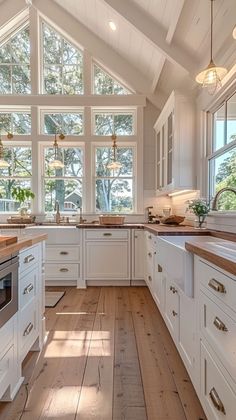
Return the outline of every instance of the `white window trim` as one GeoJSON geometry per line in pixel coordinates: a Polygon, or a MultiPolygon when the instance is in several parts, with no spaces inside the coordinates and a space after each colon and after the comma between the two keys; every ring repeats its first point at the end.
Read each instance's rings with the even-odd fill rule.
{"type": "Polygon", "coordinates": [[[106,138],[109,137],[110,139],[110,135],[99,135],[95,134],[95,128],[96,130],[95,121],[95,116],[98,114],[109,114],[113,115],[113,119],[115,115],[132,115],[133,117],[133,130],[132,134],[128,135],[119,135],[119,138],[129,138],[137,135],[137,111],[138,110],[133,107],[127,108],[129,107],[123,108],[125,107],[118,108],[120,107],[93,107],[91,113],[91,119],[92,136],[96,137],[102,137],[106,138]]]}
{"type": "MultiPolygon", "coordinates": [[[[75,113],[82,114],[83,124],[83,130],[81,134],[70,134],[68,135],[64,133],[66,137],[70,136],[71,137],[80,137],[84,136],[85,132],[85,115],[84,108],[80,107],[72,107],[68,108],[62,107],[50,107],[52,108],[46,107],[48,108],[40,108],[40,134],[46,136],[51,136],[54,134],[48,134],[44,132],[44,116],[47,114],[66,114],[75,113]]],[[[60,134],[60,132],[57,133],[60,134]]]]}
{"type": "MultiPolygon", "coordinates": [[[[124,82],[120,80],[118,76],[117,76],[107,69],[97,61],[94,58],[92,61],[92,93],[95,95],[101,96],[100,94],[96,94],[95,91],[95,66],[96,66],[101,69],[104,73],[108,74],[116,83],[120,84],[123,88],[127,90],[128,93],[120,96],[126,96],[131,94],[135,94],[135,92],[124,82]]],[[[113,93],[112,95],[116,96],[117,95],[113,93]]]]}

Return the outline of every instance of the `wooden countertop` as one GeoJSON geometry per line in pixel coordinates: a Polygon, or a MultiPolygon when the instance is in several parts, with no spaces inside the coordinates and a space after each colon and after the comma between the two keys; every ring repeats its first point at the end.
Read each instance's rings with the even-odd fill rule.
{"type": "Polygon", "coordinates": [[[199,242],[192,240],[185,243],[185,247],[188,251],[193,253],[201,257],[235,276],[236,274],[236,242],[226,240],[219,238],[218,242],[209,240],[209,236],[204,243],[204,241],[199,242]]]}
{"type": "Polygon", "coordinates": [[[0,229],[14,229],[12,228],[18,229],[22,229],[30,226],[34,226],[36,224],[30,224],[14,223],[15,224],[11,223],[0,223],[0,229]]]}
{"type": "Polygon", "coordinates": [[[151,233],[152,233],[159,236],[168,235],[209,235],[210,231],[206,229],[195,229],[194,227],[188,226],[176,225],[178,226],[172,226],[156,224],[143,224],[144,228],[151,233]]]}
{"type": "Polygon", "coordinates": [[[12,244],[5,247],[0,248],[0,257],[2,257],[10,255],[15,253],[23,249],[34,245],[42,241],[47,239],[47,234],[42,234],[38,235],[30,235],[19,237],[17,242],[12,244]]]}

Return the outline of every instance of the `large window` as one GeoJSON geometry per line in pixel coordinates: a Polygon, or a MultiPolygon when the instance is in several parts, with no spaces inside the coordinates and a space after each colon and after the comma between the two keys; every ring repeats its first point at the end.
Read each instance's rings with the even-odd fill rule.
{"type": "Polygon", "coordinates": [[[0,130],[2,135],[6,134],[11,133],[15,135],[29,135],[31,132],[31,116],[30,112],[24,111],[1,111],[0,109],[0,130]]]}
{"type": "Polygon", "coordinates": [[[44,194],[43,201],[45,205],[45,211],[48,212],[54,211],[55,203],[57,200],[61,211],[75,211],[78,207],[82,207],[83,191],[83,149],[80,147],[60,147],[58,158],[64,163],[64,168],[60,169],[52,169],[49,164],[54,158],[54,150],[50,147],[44,147],[44,194]]]}
{"type": "Polygon", "coordinates": [[[81,111],[79,112],[55,112],[51,113],[47,112],[43,112],[43,134],[49,134],[62,133],[65,135],[84,135],[84,129],[83,112],[81,111]]]}
{"type": "MultiPolygon", "coordinates": [[[[235,94],[224,103],[213,115],[213,135],[212,154],[209,158],[210,172],[210,197],[214,196],[217,191],[224,187],[232,187],[236,188],[236,94],[235,94]]],[[[219,210],[236,210],[236,197],[234,193],[227,192],[222,194],[219,200],[219,210]]]]}
{"type": "Polygon", "coordinates": [[[43,24],[43,65],[44,93],[51,94],[65,94],[70,95],[79,94],[83,94],[83,55],[81,51],[70,43],[54,30],[44,23],[43,24]]]}
{"type": "Polygon", "coordinates": [[[93,114],[94,116],[94,134],[98,136],[110,136],[114,133],[119,136],[129,136],[134,134],[135,128],[135,112],[125,111],[102,111],[94,110],[93,114]]]}
{"type": "Polygon", "coordinates": [[[93,68],[94,74],[94,92],[95,94],[104,95],[126,95],[132,92],[129,91],[115,79],[101,68],[97,65],[95,63],[93,68]]]}
{"type": "MultiPolygon", "coordinates": [[[[10,166],[6,168],[0,168],[0,212],[13,212],[17,211],[20,206],[20,204],[12,198],[12,191],[13,187],[19,186],[23,188],[31,188],[32,164],[31,151],[31,147],[25,146],[12,146],[10,147],[4,146],[4,159],[8,162],[10,166]]],[[[29,209],[31,203],[28,203],[29,209]]]]}
{"type": "Polygon", "coordinates": [[[95,192],[96,212],[103,213],[132,213],[135,209],[134,184],[135,151],[134,147],[118,147],[116,159],[123,165],[120,169],[114,170],[108,169],[107,165],[113,160],[113,151],[111,147],[99,146],[101,147],[95,147],[95,192]]]}
{"type": "Polygon", "coordinates": [[[0,94],[27,94],[31,93],[30,72],[30,51],[29,30],[28,26],[9,36],[0,46],[0,94]]]}

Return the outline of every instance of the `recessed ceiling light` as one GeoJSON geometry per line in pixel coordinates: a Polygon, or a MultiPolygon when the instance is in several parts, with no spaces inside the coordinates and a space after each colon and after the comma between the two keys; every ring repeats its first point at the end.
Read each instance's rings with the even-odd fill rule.
{"type": "Polygon", "coordinates": [[[112,31],[116,31],[117,27],[115,23],[113,21],[109,21],[109,26],[112,31]]]}
{"type": "Polygon", "coordinates": [[[236,24],[235,26],[232,33],[233,38],[236,39],[236,24]]]}

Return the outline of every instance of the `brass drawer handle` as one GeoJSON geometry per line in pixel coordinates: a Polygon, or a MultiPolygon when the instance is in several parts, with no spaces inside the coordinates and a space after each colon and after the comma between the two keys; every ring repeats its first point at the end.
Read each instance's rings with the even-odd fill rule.
{"type": "Polygon", "coordinates": [[[162,272],[163,271],[161,266],[158,264],[158,272],[162,272]]]}
{"type": "Polygon", "coordinates": [[[68,272],[70,270],[66,268],[62,268],[61,267],[60,272],[68,272]]]}
{"type": "Polygon", "coordinates": [[[103,236],[112,236],[112,233],[103,233],[103,236]]]}
{"type": "Polygon", "coordinates": [[[34,259],[35,261],[35,257],[31,254],[27,256],[24,258],[24,263],[29,263],[33,261],[34,259]]]}
{"type": "Polygon", "coordinates": [[[24,295],[29,294],[34,288],[33,284],[31,283],[26,287],[25,288],[23,292],[24,295]]]}
{"type": "Polygon", "coordinates": [[[23,333],[23,336],[25,336],[29,335],[33,328],[34,327],[32,323],[30,322],[26,328],[23,333]]]}
{"type": "Polygon", "coordinates": [[[150,281],[152,281],[152,278],[149,274],[148,279],[150,281]]]}
{"type": "Polygon", "coordinates": [[[69,253],[65,251],[61,251],[60,254],[61,255],[68,255],[69,253]]]}
{"type": "Polygon", "coordinates": [[[172,310],[172,314],[174,317],[178,315],[178,313],[176,311],[172,310]]]}
{"type": "Polygon", "coordinates": [[[177,293],[178,291],[174,286],[170,286],[170,292],[171,290],[173,294],[177,293]]]}
{"type": "Polygon", "coordinates": [[[152,257],[152,253],[150,252],[148,252],[148,256],[151,257],[152,257]]]}
{"type": "Polygon", "coordinates": [[[215,279],[213,278],[209,280],[208,286],[210,287],[217,292],[222,293],[226,293],[226,290],[224,285],[215,279]]]}
{"type": "Polygon", "coordinates": [[[210,390],[209,395],[213,404],[218,411],[224,414],[226,414],[226,412],[223,404],[217,392],[214,387],[210,390]]]}
{"type": "Polygon", "coordinates": [[[213,323],[218,330],[227,332],[228,330],[225,324],[216,316],[213,322],[213,323]]]}

